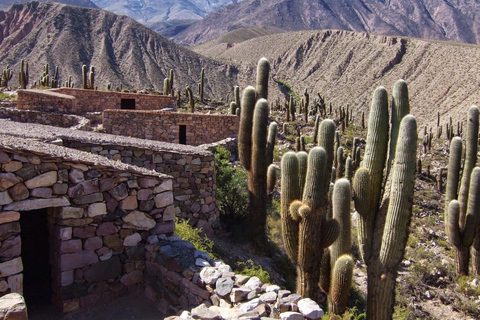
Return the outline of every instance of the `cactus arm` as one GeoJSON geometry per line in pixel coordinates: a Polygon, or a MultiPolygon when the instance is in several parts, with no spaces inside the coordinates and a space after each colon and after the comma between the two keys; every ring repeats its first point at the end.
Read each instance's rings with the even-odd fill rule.
{"type": "Polygon", "coordinates": [[[460,246],[461,242],[461,232],[458,224],[460,213],[460,208],[459,204],[457,200],[453,200],[448,204],[449,218],[446,222],[446,228],[449,242],[456,247],[460,246]]]}
{"type": "Polygon", "coordinates": [[[326,152],[327,159],[326,160],[326,166],[327,170],[325,174],[326,177],[330,177],[334,159],[334,149],[335,135],[336,127],[334,121],[330,119],[324,119],[320,124],[318,132],[317,143],[318,146],[323,147],[326,152]]]}
{"type": "Polygon", "coordinates": [[[275,186],[276,182],[276,167],[274,164],[270,164],[268,167],[267,172],[267,193],[270,194],[274,191],[275,186]]]}
{"type": "Polygon", "coordinates": [[[393,168],[392,180],[390,198],[382,240],[379,258],[383,265],[387,268],[392,268],[397,266],[403,255],[408,234],[408,226],[410,222],[412,213],[416,158],[417,126],[415,118],[411,115],[406,115],[401,122],[399,135],[393,168]]]}
{"type": "Polygon", "coordinates": [[[264,98],[262,99],[267,99],[268,97],[268,82],[270,67],[269,61],[265,58],[261,58],[258,63],[257,66],[257,76],[256,89],[257,99],[264,98]]]}
{"type": "MultiPolygon", "coordinates": [[[[462,245],[466,247],[470,247],[474,240],[475,234],[478,228],[480,216],[480,167],[475,167],[472,171],[470,178],[470,182],[468,199],[467,210],[463,227],[461,222],[458,226],[463,229],[462,245]]],[[[460,219],[462,218],[460,210],[460,219]]]]}
{"type": "Polygon", "coordinates": [[[351,189],[349,181],[343,178],[336,181],[334,185],[332,200],[333,212],[333,218],[339,222],[339,227],[340,227],[338,239],[334,242],[330,248],[331,264],[333,266],[336,260],[342,255],[351,252],[351,222],[350,215],[351,193],[351,189]]]}
{"type": "Polygon", "coordinates": [[[327,193],[325,182],[326,178],[325,174],[326,168],[326,153],[323,147],[315,147],[310,150],[308,157],[308,167],[305,181],[305,185],[303,193],[302,202],[310,207],[312,211],[316,213],[318,220],[325,219],[325,211],[321,207],[326,205],[328,200],[325,196],[327,193]]]}
{"type": "Polygon", "coordinates": [[[257,101],[255,108],[253,117],[252,140],[252,166],[251,166],[253,175],[255,178],[255,183],[259,182],[256,178],[266,180],[267,163],[267,159],[265,153],[266,148],[267,144],[267,128],[268,116],[269,110],[267,101],[265,99],[261,99],[257,101]]]}
{"type": "Polygon", "coordinates": [[[463,228],[463,224],[467,209],[468,198],[470,181],[470,176],[474,167],[475,167],[476,163],[478,144],[479,118],[479,110],[477,106],[474,105],[469,108],[468,113],[467,125],[466,146],[466,150],[465,160],[461,182],[460,188],[458,196],[458,200],[460,205],[460,227],[463,228]]]}
{"type": "Polygon", "coordinates": [[[329,313],[339,315],[344,313],[347,307],[349,295],[350,288],[352,283],[354,262],[352,256],[348,254],[344,254],[337,259],[331,273],[331,283],[330,287],[328,309],[329,313]]]}
{"type": "Polygon", "coordinates": [[[271,122],[268,129],[267,147],[266,154],[266,160],[267,164],[269,164],[273,163],[273,158],[275,143],[276,136],[278,129],[277,123],[275,122],[271,122]]]}
{"type": "Polygon", "coordinates": [[[242,165],[247,171],[251,169],[252,147],[252,136],[253,116],[255,105],[255,89],[249,85],[243,92],[242,100],[242,104],[239,128],[238,143],[238,148],[240,161],[242,165]]]}
{"type": "Polygon", "coordinates": [[[282,234],[285,245],[285,249],[288,255],[293,262],[297,262],[298,250],[298,236],[299,228],[298,223],[294,221],[290,215],[290,204],[294,201],[300,199],[301,195],[298,177],[299,175],[299,162],[295,152],[288,152],[283,155],[281,162],[281,208],[282,234]]]}
{"type": "Polygon", "coordinates": [[[388,143],[388,124],[389,120],[388,109],[388,98],[387,93],[384,87],[380,87],[375,90],[372,101],[368,125],[367,142],[363,161],[361,166],[367,168],[371,177],[371,188],[373,203],[375,206],[379,205],[382,191],[383,171],[385,166],[388,143]]]}
{"type": "MultiPolygon", "coordinates": [[[[458,194],[457,194],[459,182],[459,174],[461,166],[462,151],[463,147],[462,145],[462,141],[460,137],[454,137],[450,143],[450,152],[448,166],[446,186],[445,197],[446,206],[444,212],[444,221],[449,221],[449,216],[448,205],[452,200],[457,199],[458,194]]],[[[447,227],[445,231],[447,235],[448,233],[447,227]]]]}
{"type": "Polygon", "coordinates": [[[300,194],[303,195],[307,171],[308,161],[308,155],[305,151],[301,151],[296,153],[299,163],[299,176],[298,174],[300,189],[300,194]]]}
{"type": "Polygon", "coordinates": [[[331,273],[330,254],[330,250],[328,248],[323,252],[322,259],[320,265],[320,275],[318,285],[321,290],[326,294],[328,294],[330,290],[330,281],[331,281],[330,277],[331,273]]]}

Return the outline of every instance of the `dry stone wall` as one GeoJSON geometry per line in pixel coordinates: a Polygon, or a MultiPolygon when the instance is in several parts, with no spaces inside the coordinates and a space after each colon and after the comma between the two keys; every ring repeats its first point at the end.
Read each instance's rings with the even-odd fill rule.
{"type": "Polygon", "coordinates": [[[17,108],[49,112],[55,111],[57,112],[75,114],[82,114],[88,112],[95,112],[102,111],[106,109],[120,109],[122,99],[131,99],[135,100],[135,110],[157,110],[165,108],[170,108],[176,111],[176,98],[168,96],[150,94],[128,93],[112,91],[106,91],[90,90],[70,88],[57,88],[59,89],[41,90],[36,89],[20,90],[17,91],[18,97],[17,108]]]}
{"type": "MultiPolygon", "coordinates": [[[[37,138],[46,141],[56,141],[68,147],[103,156],[107,158],[142,167],[172,176],[173,199],[177,216],[188,219],[192,225],[201,228],[208,233],[214,232],[219,214],[216,204],[216,190],[214,156],[211,152],[195,147],[178,145],[91,132],[80,132],[73,130],[33,124],[23,124],[10,121],[0,120],[0,133],[8,134],[26,138],[37,138]]],[[[152,199],[142,203],[142,209],[146,210],[153,206],[152,199]]]]}
{"type": "Polygon", "coordinates": [[[31,110],[23,110],[14,108],[10,108],[0,107],[0,118],[5,119],[9,119],[13,121],[27,123],[36,123],[40,124],[56,126],[66,128],[70,128],[80,130],[88,130],[90,127],[91,121],[84,117],[76,115],[70,115],[58,113],[48,112],[42,112],[31,110]]]}
{"type": "Polygon", "coordinates": [[[0,136],[2,143],[0,150],[0,295],[12,292],[23,293],[23,270],[21,246],[21,238],[29,236],[21,233],[19,220],[24,212],[40,209],[47,209],[51,242],[50,253],[53,281],[52,285],[53,302],[65,312],[106,302],[127,291],[139,289],[144,281],[147,238],[152,235],[164,237],[174,231],[175,208],[173,204],[173,190],[171,177],[148,170],[127,165],[87,153],[12,137],[0,136]],[[153,207],[149,210],[142,210],[142,204],[153,199],[153,207]]]}
{"type": "Polygon", "coordinates": [[[185,139],[184,144],[196,146],[216,142],[238,134],[239,117],[231,115],[215,115],[154,111],[107,110],[103,112],[103,125],[106,132],[112,134],[173,143],[181,143],[181,127],[184,126],[185,134],[185,139]]]}

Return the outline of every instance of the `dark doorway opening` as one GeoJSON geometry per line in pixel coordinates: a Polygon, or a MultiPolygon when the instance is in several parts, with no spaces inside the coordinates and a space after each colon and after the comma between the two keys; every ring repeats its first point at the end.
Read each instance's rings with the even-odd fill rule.
{"type": "Polygon", "coordinates": [[[52,292],[51,283],[52,279],[51,274],[51,267],[49,263],[49,240],[48,209],[40,209],[20,213],[21,240],[21,255],[24,269],[23,273],[24,277],[23,282],[23,291],[28,310],[29,315],[33,315],[37,311],[42,310],[47,306],[51,305],[52,292]]]}
{"type": "Polygon", "coordinates": [[[186,145],[187,143],[187,134],[186,125],[180,125],[179,128],[179,144],[183,144],[186,145]]]}
{"type": "Polygon", "coordinates": [[[135,110],[135,99],[121,99],[121,109],[130,110],[135,110]]]}

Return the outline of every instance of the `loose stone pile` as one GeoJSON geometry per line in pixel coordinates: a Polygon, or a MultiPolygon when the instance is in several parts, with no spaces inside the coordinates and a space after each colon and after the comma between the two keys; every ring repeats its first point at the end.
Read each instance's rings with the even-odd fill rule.
{"type": "Polygon", "coordinates": [[[208,265],[201,270],[197,281],[210,292],[210,300],[189,311],[183,311],[180,316],[167,317],[166,320],[187,320],[194,319],[211,320],[234,319],[277,319],[288,320],[321,319],[324,313],[317,303],[308,298],[304,299],[299,295],[283,289],[276,285],[264,284],[256,277],[251,277],[234,273],[230,266],[218,261],[213,262],[197,257],[196,265],[208,265]]]}

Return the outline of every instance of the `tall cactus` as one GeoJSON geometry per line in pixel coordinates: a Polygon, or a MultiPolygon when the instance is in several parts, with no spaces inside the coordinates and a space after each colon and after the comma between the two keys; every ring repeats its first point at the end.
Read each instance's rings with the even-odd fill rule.
{"type": "Polygon", "coordinates": [[[202,67],[201,71],[199,87],[199,92],[200,102],[203,103],[204,103],[204,87],[205,69],[203,68],[202,67]]]}
{"type": "Polygon", "coordinates": [[[307,88],[305,88],[303,101],[304,107],[303,105],[305,118],[305,123],[308,123],[309,107],[309,94],[307,88]]]}
{"type": "Polygon", "coordinates": [[[248,219],[252,228],[252,240],[259,247],[263,247],[266,236],[265,228],[266,224],[267,172],[267,168],[273,156],[273,152],[277,128],[276,124],[271,124],[269,128],[269,134],[267,130],[269,109],[267,100],[265,99],[268,93],[268,83],[269,63],[265,58],[261,58],[258,64],[257,71],[257,90],[250,85],[244,90],[241,103],[241,112],[239,128],[238,143],[239,156],[242,166],[248,171],[248,185],[250,201],[248,211],[248,219]]]}
{"type": "Polygon", "coordinates": [[[354,177],[353,188],[355,207],[359,214],[358,233],[358,239],[361,256],[367,267],[368,282],[367,289],[367,319],[384,320],[392,318],[395,295],[395,282],[397,275],[397,268],[403,256],[407,239],[407,233],[412,213],[416,156],[417,127],[415,118],[411,115],[406,115],[399,121],[392,122],[393,127],[399,123],[398,136],[396,143],[394,158],[387,160],[388,150],[388,136],[384,133],[388,131],[388,97],[385,88],[380,87],[375,90],[373,97],[368,125],[367,141],[364,158],[354,177]],[[390,174],[383,174],[388,161],[392,162],[390,174]]]}
{"type": "Polygon", "coordinates": [[[83,89],[89,89],[88,82],[88,76],[87,67],[88,66],[84,65],[82,67],[82,79],[83,89]]]}
{"type": "Polygon", "coordinates": [[[19,74],[19,85],[21,89],[26,89],[28,85],[29,79],[28,62],[25,63],[23,59],[21,61],[21,66],[19,74]]]}
{"type": "Polygon", "coordinates": [[[170,69],[169,74],[169,88],[168,92],[172,95],[170,96],[174,96],[174,92],[173,88],[174,84],[174,73],[173,69],[170,69]]]}
{"type": "Polygon", "coordinates": [[[240,90],[239,86],[235,86],[234,89],[234,101],[236,105],[236,108],[241,109],[240,94],[240,90]]]}
{"type": "Polygon", "coordinates": [[[282,192],[281,197],[282,219],[282,233],[290,259],[297,264],[297,292],[305,297],[317,297],[321,263],[324,250],[336,239],[339,231],[339,225],[337,221],[328,219],[328,208],[329,178],[332,172],[333,154],[333,145],[335,126],[332,120],[325,120],[319,125],[318,136],[319,146],[311,149],[308,155],[304,152],[295,153],[289,152],[282,157],[282,192]]]}
{"type": "MultiPolygon", "coordinates": [[[[465,158],[462,177],[460,182],[460,175],[462,159],[462,142],[460,137],[455,137],[451,140],[445,199],[446,205],[444,214],[445,230],[450,242],[455,248],[455,260],[456,272],[461,275],[468,275],[469,271],[470,252],[470,248],[475,241],[475,237],[479,237],[478,232],[478,227],[480,204],[477,195],[480,191],[479,187],[480,181],[474,181],[480,178],[477,168],[474,169],[477,159],[477,143],[479,127],[479,111],[478,107],[474,105],[469,108],[468,113],[465,158]]],[[[474,270],[478,274],[476,266],[477,256],[474,244],[472,251],[474,264],[474,270]]]]}

